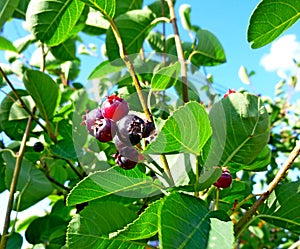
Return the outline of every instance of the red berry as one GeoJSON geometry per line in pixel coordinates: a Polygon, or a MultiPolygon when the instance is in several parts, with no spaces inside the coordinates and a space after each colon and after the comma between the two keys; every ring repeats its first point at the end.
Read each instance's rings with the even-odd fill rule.
{"type": "Polygon", "coordinates": [[[123,99],[114,94],[108,96],[106,100],[103,103],[101,109],[102,113],[105,118],[111,119],[116,122],[117,121],[121,119],[123,117],[127,115],[129,111],[129,107],[127,102],[123,99]]]}
{"type": "Polygon", "coordinates": [[[214,185],[218,188],[227,188],[231,185],[232,181],[232,177],[229,170],[227,169],[223,169],[222,175],[220,177],[214,185]]]}
{"type": "Polygon", "coordinates": [[[236,93],[236,91],[232,89],[230,89],[224,94],[224,98],[225,98],[229,95],[233,93],[236,93]]]}

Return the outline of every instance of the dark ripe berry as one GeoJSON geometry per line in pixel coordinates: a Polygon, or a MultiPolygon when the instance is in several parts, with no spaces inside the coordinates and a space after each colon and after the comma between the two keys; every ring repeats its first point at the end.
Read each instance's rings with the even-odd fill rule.
{"type": "Polygon", "coordinates": [[[151,133],[155,130],[155,127],[153,123],[149,121],[146,121],[144,124],[144,128],[142,133],[142,137],[145,138],[149,137],[151,133]]]}
{"type": "Polygon", "coordinates": [[[112,120],[104,118],[103,119],[99,119],[95,121],[95,123],[92,127],[93,132],[93,136],[95,136],[97,140],[98,140],[101,142],[108,142],[112,140],[116,133],[116,127],[115,123],[112,120]]]}
{"type": "Polygon", "coordinates": [[[95,124],[96,120],[102,119],[104,118],[101,111],[101,108],[97,108],[90,111],[84,115],[83,114],[83,119],[84,119],[82,123],[84,126],[85,124],[87,129],[89,133],[89,134],[93,135],[94,134],[94,130],[92,128],[95,124]]]}
{"type": "Polygon", "coordinates": [[[40,152],[44,150],[44,146],[41,142],[37,142],[33,145],[33,149],[37,152],[40,152]]]}
{"type": "Polygon", "coordinates": [[[139,159],[139,154],[138,152],[135,148],[131,146],[126,146],[128,147],[124,147],[118,151],[117,152],[115,156],[115,160],[117,164],[117,165],[126,170],[131,169],[135,167],[139,159]]]}
{"type": "Polygon", "coordinates": [[[227,169],[223,169],[222,175],[220,177],[214,185],[219,188],[227,188],[231,185],[232,181],[232,177],[229,170],[227,169]]]}
{"type": "Polygon", "coordinates": [[[112,95],[107,97],[107,98],[103,103],[101,107],[101,109],[102,113],[105,118],[111,119],[116,122],[128,114],[129,110],[129,107],[127,102],[123,99],[114,94],[112,95]]]}
{"type": "Polygon", "coordinates": [[[122,142],[127,145],[135,145],[139,143],[143,136],[143,132],[145,128],[145,123],[142,119],[135,115],[131,114],[129,114],[122,118],[117,124],[118,131],[117,134],[122,142]]]}
{"type": "Polygon", "coordinates": [[[236,91],[232,89],[230,89],[224,94],[223,98],[225,98],[229,95],[233,93],[236,93],[236,91]]]}

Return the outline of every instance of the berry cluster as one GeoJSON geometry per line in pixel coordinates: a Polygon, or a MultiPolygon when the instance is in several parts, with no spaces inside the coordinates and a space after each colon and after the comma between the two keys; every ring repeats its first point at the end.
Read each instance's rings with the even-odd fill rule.
{"type": "Polygon", "coordinates": [[[107,97],[100,107],[92,110],[85,115],[83,115],[83,123],[86,127],[90,135],[91,135],[101,142],[108,142],[113,140],[117,148],[117,152],[115,155],[115,162],[121,167],[125,169],[131,169],[135,167],[137,163],[141,158],[141,156],[134,146],[140,142],[142,138],[148,138],[155,128],[152,122],[146,121],[133,114],[129,114],[129,107],[127,102],[123,99],[114,94],[107,97]]]}

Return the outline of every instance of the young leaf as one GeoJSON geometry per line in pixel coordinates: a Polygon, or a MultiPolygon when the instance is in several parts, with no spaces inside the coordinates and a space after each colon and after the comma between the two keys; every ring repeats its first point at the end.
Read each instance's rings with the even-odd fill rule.
{"type": "Polygon", "coordinates": [[[297,182],[293,182],[281,184],[277,187],[260,211],[258,217],[276,226],[283,227],[281,228],[287,229],[295,233],[300,234],[300,219],[299,215],[300,203],[300,181],[298,180],[297,182]]]}
{"type": "Polygon", "coordinates": [[[221,44],[217,38],[212,33],[207,30],[201,29],[199,29],[196,34],[198,41],[194,51],[193,50],[192,54],[191,62],[196,66],[213,66],[221,64],[226,62],[226,58],[224,50],[221,44]]]}
{"type": "Polygon", "coordinates": [[[152,180],[152,178],[147,176],[140,171],[137,167],[131,170],[126,171],[115,167],[116,168],[111,168],[105,171],[99,171],[91,174],[76,185],[69,194],[67,198],[67,205],[74,205],[85,202],[93,200],[102,198],[109,195],[116,194],[129,197],[138,198],[144,197],[155,194],[159,193],[161,187],[152,180]]]}
{"type": "Polygon", "coordinates": [[[249,23],[247,34],[247,38],[250,43],[252,48],[259,48],[268,44],[278,37],[282,33],[294,24],[300,17],[300,2],[297,0],[264,0],[259,3],[254,11],[251,16],[249,23]]]}
{"type": "Polygon", "coordinates": [[[116,236],[113,236],[118,239],[131,240],[137,240],[149,238],[153,236],[158,233],[158,218],[159,220],[158,214],[160,209],[162,205],[162,200],[164,199],[160,199],[150,204],[140,216],[135,220],[131,223],[126,226],[125,228],[118,232],[116,236]]]}
{"type": "Polygon", "coordinates": [[[18,6],[20,0],[5,0],[1,1],[0,2],[0,28],[1,30],[4,24],[12,15],[15,10],[18,6]]]}
{"type": "Polygon", "coordinates": [[[25,72],[24,80],[25,86],[27,90],[30,94],[34,100],[37,106],[40,111],[41,116],[47,121],[51,119],[54,115],[58,106],[61,96],[60,91],[58,85],[54,82],[52,78],[46,74],[42,72],[34,70],[29,70],[25,72]]]}
{"type": "MultiPolygon", "coordinates": [[[[230,230],[220,230],[220,222],[214,220],[215,212],[209,211],[205,202],[198,198],[189,195],[181,194],[177,192],[174,192],[165,198],[159,214],[159,236],[162,248],[175,249],[183,248],[188,249],[206,249],[214,244],[223,244],[221,248],[231,249],[233,245],[233,225],[230,220],[226,225],[230,230]],[[224,241],[228,236],[228,241],[224,242],[224,241]],[[210,222],[212,218],[213,223],[210,222]]],[[[226,220],[228,220],[227,216],[226,220]]]]}
{"type": "Polygon", "coordinates": [[[90,74],[88,78],[89,80],[97,78],[102,78],[102,77],[107,75],[113,73],[121,71],[124,67],[125,66],[115,66],[111,65],[109,61],[102,61],[97,67],[93,69],[92,73],[90,74]]]}
{"type": "Polygon", "coordinates": [[[112,249],[117,248],[124,249],[128,248],[137,249],[145,249],[145,244],[138,242],[134,242],[118,239],[109,239],[108,237],[109,233],[114,232],[122,228],[136,217],[136,213],[121,204],[114,202],[104,202],[99,204],[88,205],[84,210],[74,216],[69,225],[67,233],[67,246],[71,249],[78,249],[76,248],[89,249],[93,244],[93,248],[101,248],[112,249]]]}
{"type": "MultiPolygon", "coordinates": [[[[153,13],[149,10],[133,10],[119,16],[114,20],[116,25],[118,29],[123,43],[127,53],[130,54],[134,54],[138,53],[142,46],[144,41],[153,25],[154,18],[153,13]]],[[[111,62],[115,60],[120,58],[119,47],[117,43],[113,32],[111,28],[109,28],[106,34],[106,42],[107,56],[111,62]]]]}
{"type": "Polygon", "coordinates": [[[266,146],[269,140],[269,122],[268,113],[261,100],[258,96],[246,93],[233,93],[214,105],[211,110],[209,115],[213,131],[212,141],[209,152],[208,158],[218,159],[220,161],[214,163],[218,165],[226,166],[229,162],[233,163],[250,165],[266,146]]]}
{"type": "Polygon", "coordinates": [[[181,66],[179,62],[178,61],[172,65],[162,68],[155,73],[152,78],[151,83],[151,89],[154,91],[160,91],[165,90],[175,84],[176,84],[178,77],[179,79],[180,74],[180,70],[181,66]]]}
{"type": "Polygon", "coordinates": [[[5,38],[1,36],[0,37],[0,50],[4,50],[8,51],[17,52],[17,50],[15,46],[10,41],[5,38]]]}
{"type": "Polygon", "coordinates": [[[46,0],[32,0],[29,4],[26,15],[26,20],[32,33],[41,41],[51,46],[55,46],[63,42],[69,38],[72,30],[79,19],[84,9],[85,4],[79,0],[54,1],[46,0]]]}
{"type": "Polygon", "coordinates": [[[181,22],[182,25],[185,30],[190,31],[192,28],[191,22],[190,18],[191,6],[187,4],[182,4],[179,9],[179,13],[181,22]]]}
{"type": "Polygon", "coordinates": [[[174,152],[191,153],[197,155],[201,152],[201,150],[211,135],[212,131],[209,120],[208,116],[204,108],[200,103],[196,102],[189,102],[175,111],[167,120],[159,132],[156,138],[153,142],[149,144],[144,153],[149,154],[174,153],[174,152]]]}
{"type": "MultiPolygon", "coordinates": [[[[22,165],[18,180],[17,189],[19,192],[15,202],[16,203],[20,202],[19,209],[17,210],[22,211],[29,207],[33,205],[47,196],[52,193],[53,188],[51,182],[47,179],[45,175],[42,171],[37,169],[32,163],[25,158],[23,158],[22,165]]],[[[8,188],[10,186],[15,166],[16,159],[10,151],[2,151],[2,156],[6,163],[5,181],[8,188]]],[[[16,210],[16,207],[13,208],[16,210]]]]}
{"type": "Polygon", "coordinates": [[[104,15],[109,17],[112,18],[114,17],[116,9],[116,0],[81,0],[90,6],[91,7],[99,11],[104,15]]]}

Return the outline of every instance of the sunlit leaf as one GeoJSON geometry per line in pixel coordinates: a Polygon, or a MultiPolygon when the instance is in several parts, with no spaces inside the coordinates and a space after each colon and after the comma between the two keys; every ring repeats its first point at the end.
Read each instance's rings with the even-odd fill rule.
{"type": "Polygon", "coordinates": [[[144,152],[148,154],[152,154],[171,153],[178,152],[191,153],[197,155],[201,152],[201,150],[209,138],[212,132],[208,116],[204,108],[200,103],[194,102],[189,102],[175,111],[166,121],[153,142],[149,144],[144,152]]]}
{"type": "Polygon", "coordinates": [[[187,4],[182,4],[179,9],[179,14],[181,22],[182,25],[184,29],[190,31],[192,28],[192,26],[190,18],[191,6],[187,4]]]}
{"type": "Polygon", "coordinates": [[[140,242],[135,242],[118,239],[109,239],[108,234],[124,227],[127,223],[131,222],[136,216],[135,212],[126,207],[121,204],[114,202],[104,202],[99,204],[88,205],[84,210],[74,216],[69,225],[67,233],[67,244],[69,249],[78,249],[76,248],[89,249],[93,244],[93,248],[98,248],[113,249],[117,248],[124,249],[130,248],[135,249],[144,249],[146,245],[140,242]]]}
{"type": "Polygon", "coordinates": [[[196,34],[198,41],[196,46],[193,52],[192,53],[192,58],[191,60],[194,65],[199,66],[213,66],[221,64],[225,62],[226,62],[226,58],[224,50],[221,44],[214,34],[207,30],[201,29],[199,29],[196,34]]]}
{"type": "Polygon", "coordinates": [[[297,0],[262,0],[257,6],[251,16],[249,23],[247,34],[247,38],[250,43],[252,48],[259,48],[266,45],[274,40],[281,34],[295,23],[300,17],[300,2],[297,0]]]}
{"type": "Polygon", "coordinates": [[[145,175],[137,168],[128,171],[116,168],[111,168],[105,171],[99,171],[91,174],[76,185],[72,190],[68,196],[67,201],[67,205],[72,205],[98,199],[107,196],[114,194],[118,194],[124,196],[130,197],[137,198],[145,197],[150,195],[159,193],[161,187],[153,182],[152,178],[145,175]]]}
{"type": "Polygon", "coordinates": [[[55,1],[45,0],[33,0],[30,1],[26,15],[26,20],[32,33],[40,40],[45,43],[51,46],[57,45],[63,42],[69,38],[72,30],[75,26],[80,17],[85,6],[83,2],[79,0],[65,0],[67,1],[59,0],[55,1]]]}
{"type": "Polygon", "coordinates": [[[81,0],[93,8],[99,11],[106,16],[113,18],[115,14],[116,8],[116,0],[81,0]]]}
{"type": "Polygon", "coordinates": [[[5,38],[1,36],[0,37],[0,50],[4,50],[9,51],[17,52],[17,50],[15,46],[10,41],[5,38]]]}
{"type": "Polygon", "coordinates": [[[1,30],[4,24],[12,15],[15,10],[18,6],[20,0],[4,0],[0,1],[0,28],[1,30]]]}

